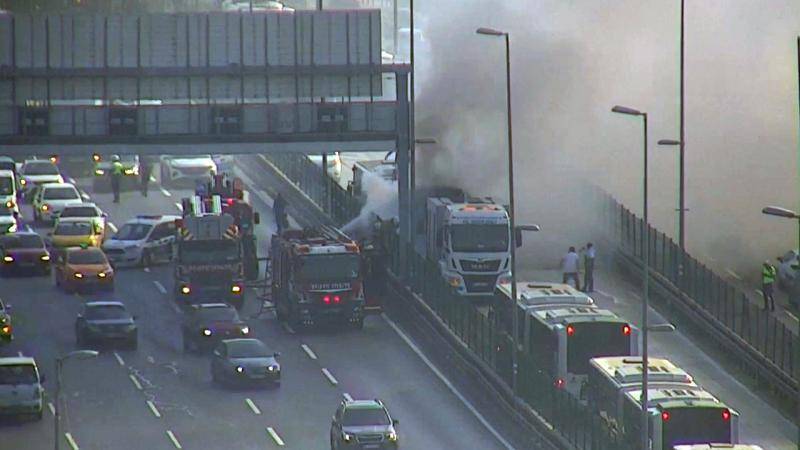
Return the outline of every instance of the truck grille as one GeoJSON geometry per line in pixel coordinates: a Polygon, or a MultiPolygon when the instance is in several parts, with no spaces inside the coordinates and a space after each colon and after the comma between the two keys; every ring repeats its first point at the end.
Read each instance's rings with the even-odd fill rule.
{"type": "Polygon", "coordinates": [[[359,444],[377,444],[383,442],[384,438],[383,434],[358,434],[357,439],[359,444]]]}
{"type": "Polygon", "coordinates": [[[492,293],[495,288],[497,277],[497,275],[463,275],[466,287],[468,293],[492,293]]]}
{"type": "Polygon", "coordinates": [[[500,265],[500,260],[475,261],[471,260],[460,260],[461,267],[464,271],[473,272],[496,272],[500,265]]]}

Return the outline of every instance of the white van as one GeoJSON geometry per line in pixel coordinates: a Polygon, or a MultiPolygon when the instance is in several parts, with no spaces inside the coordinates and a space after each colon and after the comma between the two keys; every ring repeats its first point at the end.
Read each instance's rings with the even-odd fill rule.
{"type": "Polygon", "coordinates": [[[44,379],[40,375],[35,359],[28,357],[7,357],[0,359],[0,415],[5,416],[29,415],[38,420],[42,419],[43,403],[43,391],[42,383],[44,379]]]}
{"type": "Polygon", "coordinates": [[[15,174],[10,170],[0,170],[0,204],[19,213],[19,208],[17,202],[17,192],[15,174]]]}

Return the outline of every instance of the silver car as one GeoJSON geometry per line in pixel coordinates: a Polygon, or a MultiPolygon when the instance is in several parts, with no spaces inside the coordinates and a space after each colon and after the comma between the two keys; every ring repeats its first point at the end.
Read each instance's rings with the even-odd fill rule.
{"type": "Polygon", "coordinates": [[[270,351],[262,341],[252,338],[223,339],[214,350],[211,365],[212,379],[216,382],[225,382],[233,384],[258,383],[266,383],[279,384],[281,379],[281,368],[276,358],[279,357],[279,353],[270,351]]]}
{"type": "Polygon", "coordinates": [[[40,375],[36,362],[32,357],[22,357],[14,357],[0,358],[0,415],[7,416],[30,416],[37,420],[42,419],[43,407],[43,385],[44,377],[40,375]]]}

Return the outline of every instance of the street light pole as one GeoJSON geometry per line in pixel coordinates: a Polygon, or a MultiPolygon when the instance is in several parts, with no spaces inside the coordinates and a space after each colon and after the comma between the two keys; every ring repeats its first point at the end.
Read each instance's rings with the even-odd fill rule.
{"type": "Polygon", "coordinates": [[[76,350],[56,359],[56,378],[54,409],[54,446],[55,450],[59,450],[60,446],[60,393],[62,381],[61,380],[61,374],[64,361],[71,358],[80,359],[85,359],[97,357],[98,353],[97,351],[89,350],[76,350]]]}
{"type": "MultiPolygon", "coordinates": [[[[511,285],[512,308],[516,308],[517,299],[516,268],[516,236],[513,167],[513,144],[512,119],[510,63],[510,37],[508,32],[486,28],[480,28],[476,30],[478,34],[505,38],[506,61],[506,97],[507,109],[508,179],[509,201],[509,218],[511,234],[510,241],[511,285]]],[[[519,325],[516,311],[512,316],[513,341],[512,362],[512,390],[516,395],[518,376],[518,345],[517,341],[519,325]]]]}
{"type": "Polygon", "coordinates": [[[622,106],[614,106],[611,111],[616,113],[643,117],[643,218],[641,226],[641,238],[643,242],[641,246],[643,253],[644,269],[642,315],[642,391],[641,398],[642,418],[642,449],[649,449],[648,383],[649,371],[648,346],[649,322],[648,318],[649,298],[649,238],[648,205],[648,120],[647,113],[622,106]]]}
{"type": "Polygon", "coordinates": [[[685,147],[685,106],[684,69],[684,35],[685,23],[684,6],[685,0],[681,0],[680,11],[680,89],[679,148],[679,245],[681,250],[685,250],[685,147]]]}

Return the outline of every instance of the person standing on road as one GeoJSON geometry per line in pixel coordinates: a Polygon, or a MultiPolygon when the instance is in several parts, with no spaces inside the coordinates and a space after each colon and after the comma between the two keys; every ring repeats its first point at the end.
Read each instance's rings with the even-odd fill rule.
{"type": "Polygon", "coordinates": [[[280,234],[288,225],[288,221],[286,215],[286,202],[283,196],[279,192],[275,198],[273,204],[273,211],[275,216],[275,220],[278,234],[280,234]]]}
{"type": "Polygon", "coordinates": [[[579,256],[576,252],[574,247],[569,247],[568,253],[562,258],[561,265],[563,275],[562,282],[567,284],[570,279],[574,280],[575,286],[576,289],[580,290],[579,271],[579,256]]]}
{"type": "Polygon", "coordinates": [[[774,284],[777,272],[775,267],[767,259],[762,266],[762,290],[764,301],[764,310],[774,311],[775,309],[773,293],[774,291],[774,284]]]}
{"type": "Polygon", "coordinates": [[[120,187],[123,174],[123,166],[118,155],[113,155],[112,159],[111,182],[112,189],[114,198],[113,203],[120,203],[120,187]]]}
{"type": "Polygon", "coordinates": [[[152,165],[149,159],[149,156],[143,155],[139,155],[139,168],[141,187],[141,192],[144,197],[148,197],[148,183],[149,183],[152,171],[152,165]]]}
{"type": "Polygon", "coordinates": [[[595,260],[595,249],[592,243],[590,241],[582,250],[584,254],[584,292],[591,293],[594,287],[593,280],[593,275],[595,260]]]}

